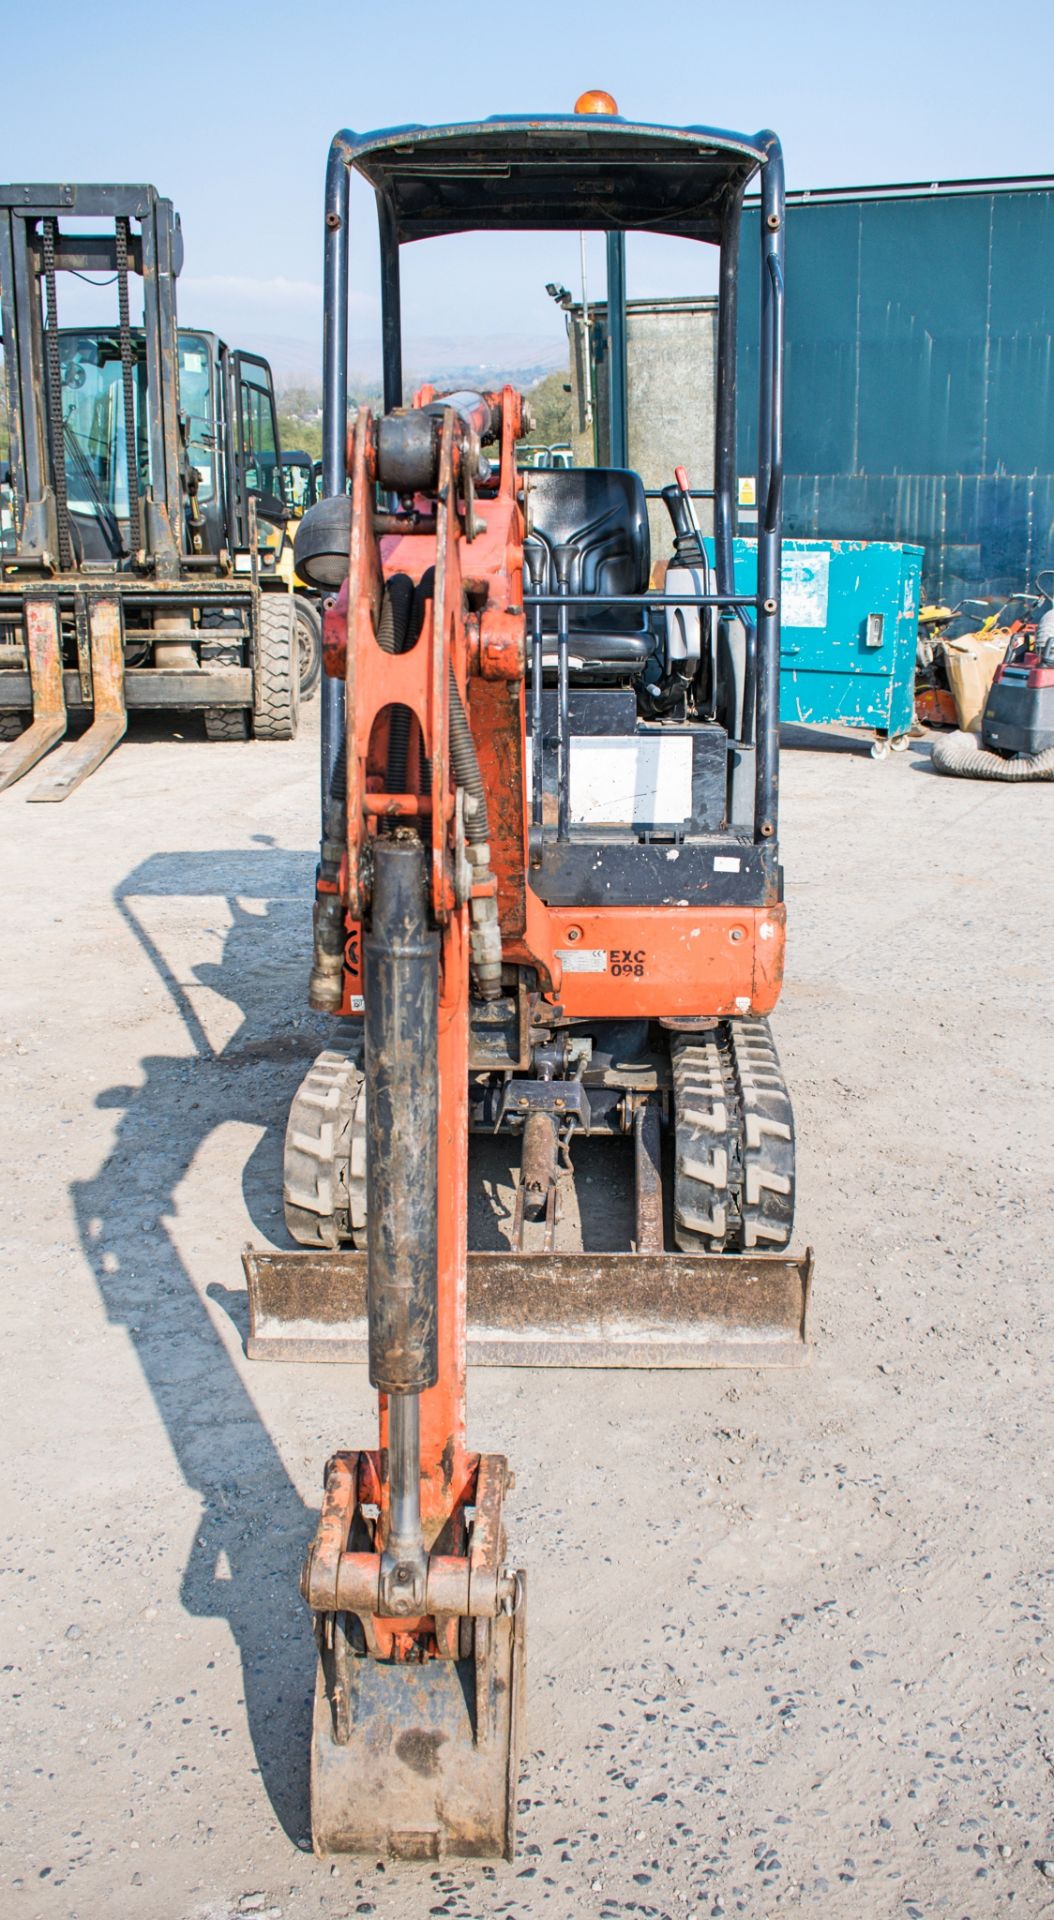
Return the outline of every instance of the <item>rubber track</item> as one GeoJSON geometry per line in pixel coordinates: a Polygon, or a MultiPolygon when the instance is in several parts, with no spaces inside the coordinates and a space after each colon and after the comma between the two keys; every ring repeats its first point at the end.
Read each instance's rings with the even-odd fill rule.
{"type": "Polygon", "coordinates": [[[766,1019],[748,1019],[729,1023],[739,1100],[743,1186],[740,1201],[743,1250],[788,1245],[793,1227],[795,1180],[793,1110],[766,1019]]]}
{"type": "Polygon", "coordinates": [[[672,1051],[676,1140],[674,1198],[675,1238],[682,1251],[731,1252],[780,1247],[789,1244],[794,1212],[794,1149],[792,1109],[766,1019],[751,1019],[721,1022],[706,1039],[675,1038],[672,1051]]]}
{"type": "Polygon", "coordinates": [[[303,1246],[365,1245],[366,1199],[366,1144],[364,1078],[358,1063],[341,1052],[325,1051],[318,1056],[293,1098],[286,1130],[283,1172],[283,1196],[286,1225],[293,1238],[303,1246]]]}

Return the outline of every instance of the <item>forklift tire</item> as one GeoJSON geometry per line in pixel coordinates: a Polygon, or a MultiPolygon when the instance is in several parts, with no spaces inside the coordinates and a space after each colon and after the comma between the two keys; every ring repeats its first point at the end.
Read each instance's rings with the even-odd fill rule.
{"type": "MultiPolygon", "coordinates": [[[[211,665],[241,667],[244,659],[242,639],[225,641],[221,638],[225,625],[242,628],[241,614],[206,610],[200,619],[203,633],[215,634],[216,638],[203,639],[201,650],[202,661],[211,665]]],[[[205,736],[210,742],[245,741],[249,738],[249,714],[245,708],[218,708],[205,710],[203,714],[205,736]]]]}
{"type": "Polygon", "coordinates": [[[13,741],[19,738],[24,729],[26,717],[19,711],[8,711],[0,713],[0,742],[5,743],[13,741]]]}
{"type": "Polygon", "coordinates": [[[243,742],[249,739],[249,717],[246,709],[236,708],[206,710],[204,714],[205,737],[212,742],[232,741],[243,742]]]}
{"type": "Polygon", "coordinates": [[[299,652],[300,682],[300,696],[302,700],[308,699],[315,693],[321,677],[322,659],[322,625],[318,609],[304,597],[298,594],[294,596],[296,612],[299,652]]]}
{"type": "Polygon", "coordinates": [[[293,740],[297,733],[300,693],[298,623],[292,595],[275,593],[261,595],[257,656],[257,669],[254,679],[253,734],[258,739],[293,740]]]}

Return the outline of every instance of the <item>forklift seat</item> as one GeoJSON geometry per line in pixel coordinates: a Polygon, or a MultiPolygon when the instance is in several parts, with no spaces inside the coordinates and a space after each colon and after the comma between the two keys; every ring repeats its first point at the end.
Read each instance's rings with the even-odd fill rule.
{"type": "MultiPolygon", "coordinates": [[[[609,468],[533,470],[526,476],[528,527],[527,544],[547,556],[538,590],[554,595],[559,589],[556,549],[571,549],[568,591],[595,596],[596,606],[575,605],[568,610],[572,654],[584,664],[620,669],[642,663],[654,649],[654,635],[643,610],[604,606],[605,595],[643,594],[648,587],[650,568],[650,536],[644,487],[638,474],[629,470],[609,468]]],[[[547,636],[556,631],[556,610],[547,607],[542,625],[547,636]]]]}

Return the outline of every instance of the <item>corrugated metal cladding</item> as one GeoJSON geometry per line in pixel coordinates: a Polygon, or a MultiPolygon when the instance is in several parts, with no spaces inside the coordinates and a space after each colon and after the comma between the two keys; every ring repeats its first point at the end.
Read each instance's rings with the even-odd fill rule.
{"type": "MultiPolygon", "coordinates": [[[[702,295],[627,300],[628,418],[628,460],[648,489],[658,489],[672,481],[674,466],[685,464],[694,487],[713,487],[717,296],[702,295]]],[[[573,303],[568,313],[572,398],[572,441],[575,465],[606,464],[610,459],[610,434],[606,302],[591,303],[592,399],[596,430],[586,424],[582,308],[573,303]]],[[[669,516],[661,500],[648,502],[653,557],[668,554],[672,545],[669,516]]],[[[698,511],[705,526],[711,526],[709,503],[699,503],[698,511]]]]}
{"type": "MultiPolygon", "coordinates": [[[[788,206],[786,264],[785,530],[789,535],[913,542],[925,547],[924,590],[928,596],[949,599],[1014,591],[1054,561],[1054,180],[1036,185],[999,183],[920,190],[876,190],[834,200],[802,197],[788,206]]],[[[746,218],[742,252],[739,446],[741,473],[753,471],[756,415],[757,210],[746,218]]]]}

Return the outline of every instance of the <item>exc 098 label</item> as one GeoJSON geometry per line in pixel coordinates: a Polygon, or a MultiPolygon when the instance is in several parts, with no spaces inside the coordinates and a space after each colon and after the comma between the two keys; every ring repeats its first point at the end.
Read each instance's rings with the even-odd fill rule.
{"type": "Polygon", "coordinates": [[[613,978],[630,977],[644,977],[646,962],[645,950],[612,949],[609,953],[609,973],[613,978]]]}

